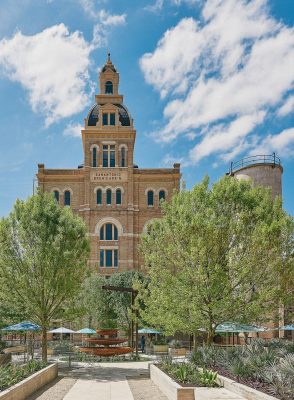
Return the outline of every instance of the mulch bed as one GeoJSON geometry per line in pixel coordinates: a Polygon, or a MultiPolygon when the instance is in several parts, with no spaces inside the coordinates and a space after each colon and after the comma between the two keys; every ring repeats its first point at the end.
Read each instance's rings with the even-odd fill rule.
{"type": "Polygon", "coordinates": [[[240,378],[220,367],[214,367],[213,370],[217,371],[219,375],[226,377],[239,383],[247,386],[254,389],[269,395],[274,396],[278,398],[277,395],[274,395],[270,387],[267,383],[258,381],[253,381],[248,379],[240,378]]]}

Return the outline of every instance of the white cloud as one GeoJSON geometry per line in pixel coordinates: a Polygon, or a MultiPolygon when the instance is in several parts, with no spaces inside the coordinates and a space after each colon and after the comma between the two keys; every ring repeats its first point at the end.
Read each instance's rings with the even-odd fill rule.
{"type": "MultiPolygon", "coordinates": [[[[156,13],[162,10],[165,0],[156,0],[154,3],[149,5],[145,7],[145,10],[156,13]]],[[[183,4],[193,5],[200,2],[202,0],[169,0],[167,1],[173,5],[178,6],[179,6],[183,4]]]]}
{"type": "Polygon", "coordinates": [[[84,127],[80,124],[76,123],[76,124],[71,122],[71,123],[68,124],[64,130],[63,134],[65,135],[63,136],[77,137],[81,138],[81,131],[84,127]]]}
{"type": "MultiPolygon", "coordinates": [[[[240,143],[240,132],[232,129],[246,120],[255,121],[250,129],[241,130],[245,136],[254,135],[254,129],[264,122],[264,118],[256,118],[261,113],[273,110],[293,87],[294,79],[294,30],[277,21],[269,15],[266,0],[207,0],[203,7],[201,19],[197,21],[192,18],[184,18],[177,25],[166,32],[158,43],[153,53],[144,54],[139,62],[146,81],[159,91],[160,95],[168,99],[164,110],[165,124],[154,136],[160,141],[169,142],[181,135],[186,135],[195,132],[199,141],[190,152],[191,161],[195,162],[216,152],[212,143],[220,150],[218,157],[224,160],[230,155],[234,156],[247,150],[254,145],[254,141],[243,138],[240,143]]],[[[294,105],[290,98],[280,110],[280,116],[294,105]]]]}
{"type": "Polygon", "coordinates": [[[294,95],[288,97],[283,105],[278,109],[277,114],[280,116],[285,116],[289,114],[293,111],[294,111],[294,95]]]}
{"type": "Polygon", "coordinates": [[[222,154],[227,152],[228,149],[242,147],[246,146],[246,141],[243,139],[253,130],[255,126],[263,121],[265,116],[265,112],[258,112],[260,113],[242,116],[232,122],[228,125],[218,125],[207,133],[201,142],[194,147],[190,152],[190,158],[192,162],[199,162],[203,158],[211,154],[216,153],[222,154]]]}
{"type": "Polygon", "coordinates": [[[96,21],[98,20],[102,25],[109,26],[113,26],[125,24],[126,20],[126,14],[122,14],[118,15],[114,14],[111,14],[104,9],[101,9],[100,5],[99,4],[99,0],[98,2],[94,0],[79,0],[80,4],[82,7],[85,13],[91,18],[96,21]]]}
{"type": "Polygon", "coordinates": [[[251,152],[251,154],[255,153],[256,154],[270,154],[274,152],[281,156],[285,157],[289,157],[294,155],[294,128],[290,128],[284,130],[278,134],[274,135],[269,135],[264,138],[251,152]]]}
{"type": "Polygon", "coordinates": [[[54,122],[82,111],[88,103],[89,95],[89,90],[87,83],[89,79],[88,70],[90,63],[90,53],[93,49],[92,45],[87,42],[79,32],[69,33],[68,29],[63,23],[46,29],[41,32],[31,36],[24,35],[19,31],[11,38],[5,38],[0,41],[0,65],[11,80],[18,82],[27,90],[30,104],[33,110],[45,116],[46,127],[54,122]]]}

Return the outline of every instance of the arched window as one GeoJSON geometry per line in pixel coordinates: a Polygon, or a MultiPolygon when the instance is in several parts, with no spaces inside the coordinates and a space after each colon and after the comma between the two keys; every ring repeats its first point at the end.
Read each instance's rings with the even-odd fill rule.
{"type": "Polygon", "coordinates": [[[154,204],[154,192],[151,190],[150,189],[147,193],[147,205],[149,206],[153,206],[154,204]]]}
{"type": "Polygon", "coordinates": [[[116,205],[121,205],[122,203],[122,193],[121,189],[117,189],[116,192],[116,205]]]}
{"type": "Polygon", "coordinates": [[[69,190],[68,190],[64,192],[64,205],[66,206],[70,206],[71,202],[71,194],[69,190]]]}
{"type": "Polygon", "coordinates": [[[96,196],[96,201],[97,205],[101,205],[102,203],[102,191],[101,189],[97,189],[96,196]]]}
{"type": "Polygon", "coordinates": [[[106,194],[106,203],[107,205],[111,205],[112,201],[112,193],[111,189],[107,189],[106,194]]]}
{"type": "Polygon", "coordinates": [[[126,151],[125,147],[122,147],[120,151],[120,166],[122,167],[126,167],[126,151]]]}
{"type": "Polygon", "coordinates": [[[105,223],[100,229],[100,240],[108,240],[106,241],[118,240],[118,232],[117,228],[114,224],[110,223],[105,223]]]}
{"type": "Polygon", "coordinates": [[[59,191],[58,190],[54,190],[53,193],[53,195],[56,201],[59,203],[59,191]]]}
{"type": "Polygon", "coordinates": [[[165,191],[164,190],[160,190],[159,193],[159,203],[162,199],[164,202],[165,198],[165,191]]]}
{"type": "Polygon", "coordinates": [[[113,83],[111,81],[107,81],[105,84],[105,94],[113,94],[113,83]]]}
{"type": "Polygon", "coordinates": [[[97,167],[97,148],[95,147],[93,147],[92,152],[92,167],[97,167]]]}

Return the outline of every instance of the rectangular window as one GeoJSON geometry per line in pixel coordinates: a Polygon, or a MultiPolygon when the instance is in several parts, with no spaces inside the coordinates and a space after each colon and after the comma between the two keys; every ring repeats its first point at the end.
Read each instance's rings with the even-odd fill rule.
{"type": "Polygon", "coordinates": [[[110,167],[115,167],[115,145],[110,145],[110,167]]]}
{"type": "Polygon", "coordinates": [[[100,267],[104,267],[104,250],[100,250],[100,267]]]}
{"type": "Polygon", "coordinates": [[[103,125],[108,125],[108,113],[103,113],[103,125]]]}
{"type": "Polygon", "coordinates": [[[113,251],[111,250],[105,250],[106,254],[106,267],[112,267],[113,265],[112,261],[112,257],[113,251]]]}
{"type": "Polygon", "coordinates": [[[116,250],[118,249],[114,250],[114,267],[118,267],[118,250],[116,250]]]}
{"type": "Polygon", "coordinates": [[[108,147],[107,145],[103,145],[103,167],[108,167],[108,147]]]}
{"type": "Polygon", "coordinates": [[[115,113],[110,113],[110,125],[114,126],[115,124],[115,113]]]}
{"type": "Polygon", "coordinates": [[[113,225],[109,223],[107,224],[106,225],[106,240],[110,240],[114,239],[112,237],[112,229],[113,225]]]}

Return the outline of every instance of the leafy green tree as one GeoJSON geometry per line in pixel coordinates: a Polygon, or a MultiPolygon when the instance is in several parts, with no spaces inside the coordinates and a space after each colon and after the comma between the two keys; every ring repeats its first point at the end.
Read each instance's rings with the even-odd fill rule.
{"type": "Polygon", "coordinates": [[[91,276],[87,277],[83,283],[81,293],[77,301],[77,307],[81,307],[81,313],[86,320],[86,324],[91,328],[117,328],[117,316],[111,304],[110,293],[101,288],[102,286],[108,284],[108,282],[105,277],[94,272],[91,276]]]}
{"type": "Polygon", "coordinates": [[[142,311],[143,317],[153,325],[163,329],[170,334],[179,331],[191,334],[204,327],[207,331],[209,344],[213,337],[217,326],[226,321],[233,321],[245,323],[264,322],[267,316],[273,317],[283,293],[285,301],[293,289],[293,284],[287,290],[287,297],[284,289],[285,281],[293,283],[293,236],[294,228],[293,219],[282,210],[281,199],[272,200],[271,191],[262,187],[253,187],[249,182],[239,181],[230,177],[226,177],[210,187],[208,177],[190,191],[183,191],[174,195],[170,203],[163,203],[163,218],[155,221],[150,225],[148,233],[143,236],[140,247],[144,260],[145,267],[150,279],[149,289],[142,289],[140,295],[145,301],[146,309],[142,311]],[[287,265],[287,278],[283,268],[287,265]]]}
{"type": "Polygon", "coordinates": [[[13,210],[7,218],[3,218],[0,222],[0,279],[4,296],[16,304],[22,304],[27,317],[41,325],[42,329],[42,360],[47,361],[47,341],[46,334],[51,320],[61,317],[65,309],[69,308],[74,298],[78,294],[87,271],[86,265],[89,252],[89,244],[86,227],[81,218],[74,215],[69,207],[60,207],[51,194],[41,192],[23,201],[17,200],[13,210]]]}

